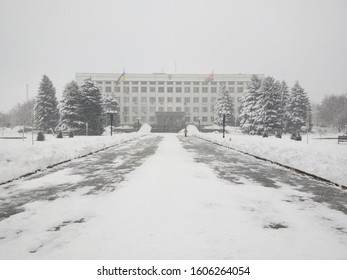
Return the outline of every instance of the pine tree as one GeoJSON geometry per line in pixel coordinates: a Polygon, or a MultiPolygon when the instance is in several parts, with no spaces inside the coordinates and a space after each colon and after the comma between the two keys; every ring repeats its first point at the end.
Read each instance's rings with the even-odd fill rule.
{"type": "Polygon", "coordinates": [[[77,132],[85,125],[82,121],[81,110],[81,92],[78,85],[75,81],[70,81],[65,87],[63,92],[63,96],[60,105],[60,125],[63,130],[67,129],[77,132]]]}
{"type": "Polygon", "coordinates": [[[219,125],[223,125],[223,115],[225,115],[225,124],[228,125],[234,125],[234,116],[233,105],[233,101],[229,93],[226,89],[225,85],[221,85],[219,91],[216,103],[215,110],[215,115],[214,122],[219,125]]]}
{"type": "Polygon", "coordinates": [[[283,80],[281,83],[281,104],[279,110],[279,116],[281,119],[282,124],[283,122],[283,130],[286,131],[287,121],[287,107],[289,100],[289,89],[287,83],[283,80]]]}
{"type": "Polygon", "coordinates": [[[45,131],[54,130],[58,123],[59,119],[59,111],[57,106],[58,104],[56,97],[56,91],[50,79],[45,75],[44,75],[40,84],[38,94],[36,98],[35,113],[35,126],[39,129],[45,131]]]}
{"type": "Polygon", "coordinates": [[[244,133],[255,134],[254,120],[257,112],[256,109],[257,100],[259,96],[259,89],[261,85],[261,80],[258,76],[254,75],[253,74],[250,81],[247,86],[247,90],[244,98],[243,99],[240,109],[240,113],[239,118],[240,122],[240,126],[243,132],[244,133]]]}
{"type": "Polygon", "coordinates": [[[256,107],[257,113],[255,118],[254,123],[259,133],[268,132],[273,132],[283,129],[283,123],[281,122],[279,109],[281,102],[281,84],[277,81],[276,81],[271,77],[265,77],[259,90],[260,95],[257,101],[256,107]]]}
{"type": "Polygon", "coordinates": [[[102,108],[102,98],[99,87],[95,82],[89,78],[84,81],[81,87],[81,119],[84,124],[83,133],[87,132],[86,131],[85,125],[88,124],[88,135],[101,135],[103,131],[102,118],[103,109],[102,108]]]}
{"type": "Polygon", "coordinates": [[[291,90],[291,92],[288,103],[287,110],[287,132],[293,132],[300,131],[301,128],[306,125],[307,120],[309,121],[309,125],[311,128],[312,124],[311,110],[310,108],[309,99],[305,91],[300,85],[298,81],[296,81],[295,84],[291,90]]]}

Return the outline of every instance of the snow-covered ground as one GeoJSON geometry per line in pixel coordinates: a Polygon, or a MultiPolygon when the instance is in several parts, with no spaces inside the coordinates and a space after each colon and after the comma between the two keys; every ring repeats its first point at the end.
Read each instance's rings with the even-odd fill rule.
{"type": "Polygon", "coordinates": [[[310,173],[314,174],[342,185],[347,186],[347,143],[342,143],[338,144],[336,139],[323,139],[321,140],[313,138],[328,137],[333,137],[337,138],[337,134],[327,134],[323,135],[315,134],[309,134],[308,144],[305,133],[302,136],[302,141],[294,141],[290,139],[290,135],[286,134],[280,139],[273,136],[266,138],[255,135],[254,136],[244,135],[235,130],[230,130],[223,140],[221,133],[199,133],[195,126],[188,126],[189,133],[205,139],[255,155],[310,173]]]}
{"type": "MultiPolygon", "coordinates": [[[[114,192],[101,192],[97,195],[85,195],[94,186],[88,186],[69,192],[52,201],[36,201],[25,205],[25,211],[7,218],[0,223],[0,258],[21,259],[33,258],[38,259],[347,259],[347,235],[343,232],[347,227],[346,216],[341,211],[333,210],[326,205],[311,200],[311,194],[300,192],[290,185],[282,184],[280,188],[269,188],[240,176],[241,186],[219,178],[207,164],[195,162],[191,152],[185,149],[175,134],[161,134],[162,139],[155,154],[145,160],[143,164],[128,174],[114,192]],[[274,229],[269,226],[277,224],[284,224],[286,228],[274,229]]],[[[52,173],[50,178],[43,177],[32,183],[38,184],[40,180],[49,181],[49,186],[59,188],[59,181],[83,181],[83,175],[76,176],[71,168],[59,173],[59,180],[52,173]]],[[[11,188],[21,188],[19,182],[11,188]]]]}
{"type": "MultiPolygon", "coordinates": [[[[72,138],[65,137],[62,139],[58,139],[51,135],[45,135],[46,141],[35,141],[32,145],[32,137],[31,133],[25,134],[26,139],[0,139],[0,183],[10,180],[39,169],[44,169],[48,166],[71,159],[114,145],[139,137],[144,134],[149,133],[151,128],[148,124],[144,124],[138,132],[130,133],[113,134],[113,136],[76,136],[72,138]]],[[[17,133],[15,128],[2,130],[0,136],[6,137],[13,136],[21,137],[22,133],[17,133]]],[[[34,140],[37,139],[35,134],[34,140]]]]}

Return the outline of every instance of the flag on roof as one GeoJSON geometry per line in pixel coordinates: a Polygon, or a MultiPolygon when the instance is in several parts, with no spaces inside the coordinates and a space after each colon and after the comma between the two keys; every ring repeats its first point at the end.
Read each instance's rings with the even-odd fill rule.
{"type": "Polygon", "coordinates": [[[118,78],[116,82],[116,86],[117,85],[121,82],[125,80],[125,72],[123,72],[118,78]]]}
{"type": "Polygon", "coordinates": [[[214,80],[214,74],[212,71],[212,73],[205,77],[204,82],[204,83],[208,83],[214,80]]]}

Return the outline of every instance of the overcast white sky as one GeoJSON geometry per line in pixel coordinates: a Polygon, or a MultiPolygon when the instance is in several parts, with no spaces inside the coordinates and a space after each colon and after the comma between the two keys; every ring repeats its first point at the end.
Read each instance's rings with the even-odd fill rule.
{"type": "Polygon", "coordinates": [[[148,73],[159,72],[174,73],[177,62],[177,73],[264,73],[280,80],[285,79],[291,87],[294,81],[298,79],[313,101],[320,101],[325,94],[341,94],[347,92],[347,1],[327,0],[284,0],[207,0],[108,0],[78,0],[0,0],[0,111],[7,111],[18,102],[23,102],[26,98],[26,84],[29,84],[29,97],[36,95],[38,86],[43,74],[47,74],[57,89],[57,97],[60,98],[64,85],[75,77],[75,72],[120,72],[124,69],[129,73],[148,73]]]}

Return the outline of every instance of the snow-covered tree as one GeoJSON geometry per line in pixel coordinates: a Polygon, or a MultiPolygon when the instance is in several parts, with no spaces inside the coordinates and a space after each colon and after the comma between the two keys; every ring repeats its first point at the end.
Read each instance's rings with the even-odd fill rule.
{"type": "Polygon", "coordinates": [[[282,124],[283,122],[283,128],[284,132],[286,130],[287,118],[287,105],[289,101],[289,89],[287,83],[283,80],[281,83],[280,96],[281,94],[281,104],[279,110],[279,116],[281,119],[282,124]]]}
{"type": "MultiPolygon", "coordinates": [[[[88,78],[84,82],[81,86],[81,119],[84,123],[84,126],[88,123],[88,135],[99,135],[103,133],[102,115],[103,111],[102,106],[102,98],[99,87],[98,87],[97,83],[88,78]]],[[[83,128],[83,133],[85,133],[85,126],[83,128]]]]}
{"type": "Polygon", "coordinates": [[[60,103],[60,128],[65,129],[75,131],[76,134],[85,125],[82,121],[81,108],[81,92],[78,85],[75,81],[70,81],[72,82],[67,83],[64,89],[62,99],[60,103]]]}
{"type": "Polygon", "coordinates": [[[260,96],[257,100],[256,108],[257,112],[255,118],[254,123],[259,133],[260,132],[274,132],[283,129],[283,123],[281,122],[280,113],[279,109],[281,105],[281,85],[279,81],[275,81],[273,77],[268,76],[263,79],[261,87],[259,88],[259,92],[260,96]]]}
{"type": "Polygon", "coordinates": [[[45,75],[44,75],[40,84],[38,93],[36,98],[35,111],[35,126],[36,128],[44,131],[48,131],[52,128],[54,130],[57,125],[59,121],[59,116],[58,103],[56,97],[56,91],[50,79],[45,75]]]}
{"type": "Polygon", "coordinates": [[[292,87],[291,92],[287,106],[287,132],[293,132],[300,131],[301,127],[306,126],[307,121],[309,122],[309,126],[312,127],[312,121],[310,105],[308,96],[304,90],[300,85],[298,81],[296,81],[294,86],[292,87]]]}
{"type": "Polygon", "coordinates": [[[219,89],[219,91],[217,99],[215,106],[215,114],[214,123],[221,125],[223,124],[223,115],[225,115],[225,124],[228,125],[234,125],[234,117],[233,104],[233,100],[230,95],[228,91],[226,89],[225,85],[221,85],[219,89]]]}
{"type": "Polygon", "coordinates": [[[105,116],[106,121],[106,125],[110,125],[109,114],[112,113],[113,115],[113,125],[115,125],[119,124],[120,120],[119,111],[119,104],[115,97],[112,95],[105,95],[103,98],[102,104],[103,108],[103,112],[105,116]]]}
{"type": "Polygon", "coordinates": [[[255,134],[254,120],[257,112],[256,107],[257,101],[259,97],[259,89],[261,85],[261,80],[258,76],[254,75],[253,74],[250,81],[247,86],[247,90],[245,95],[241,104],[239,118],[241,130],[245,133],[255,134]]]}

